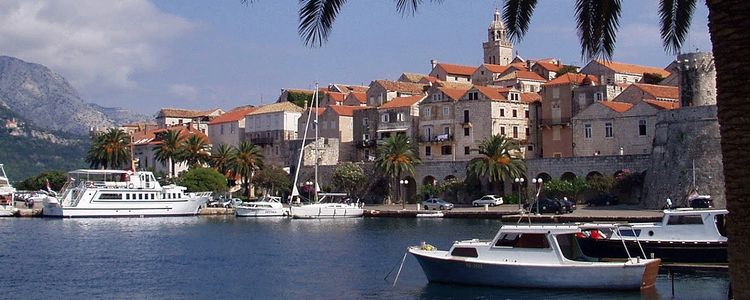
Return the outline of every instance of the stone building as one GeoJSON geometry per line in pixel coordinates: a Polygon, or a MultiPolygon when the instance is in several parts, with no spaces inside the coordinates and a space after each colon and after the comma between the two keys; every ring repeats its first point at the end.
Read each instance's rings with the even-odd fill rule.
{"type": "Polygon", "coordinates": [[[208,135],[216,146],[220,145],[237,146],[240,142],[244,140],[245,128],[245,116],[254,111],[255,107],[246,107],[242,108],[238,108],[230,111],[212,120],[208,125],[208,135]]]}
{"type": "MultiPolygon", "coordinates": [[[[178,131],[178,135],[182,141],[192,136],[197,136],[205,141],[211,147],[211,141],[208,136],[188,124],[182,125],[176,125],[164,128],[153,129],[136,132],[132,134],[133,144],[134,158],[138,163],[138,170],[152,170],[156,172],[162,172],[166,174],[172,174],[172,167],[169,161],[160,161],[156,159],[156,150],[162,143],[163,136],[166,132],[171,130],[178,131]]],[[[188,165],[184,162],[175,162],[174,174],[178,175],[188,169],[188,165]]]]}
{"type": "Polygon", "coordinates": [[[664,102],[678,103],[680,100],[679,89],[673,86],[636,83],[628,86],[620,93],[614,101],[633,103],[639,102],[643,100],[650,100],[664,102]]]}
{"type": "Polygon", "coordinates": [[[352,123],[353,131],[353,141],[355,149],[355,153],[353,159],[355,161],[369,161],[374,160],[376,153],[378,126],[379,125],[378,120],[379,116],[378,109],[374,107],[365,107],[365,108],[353,111],[352,123]]]}
{"type": "Polygon", "coordinates": [[[264,155],[266,164],[285,168],[290,156],[293,155],[289,145],[289,141],[297,139],[298,127],[298,119],[302,116],[303,109],[296,105],[290,102],[279,102],[259,107],[245,117],[245,140],[261,147],[264,155]]]}
{"type": "Polygon", "coordinates": [[[487,41],[483,43],[484,58],[483,61],[486,64],[506,65],[510,64],[513,58],[513,46],[509,39],[508,34],[500,14],[499,10],[496,9],[493,16],[493,19],[487,30],[487,41]]]}
{"type": "Polygon", "coordinates": [[[367,106],[376,107],[380,106],[390,101],[396,97],[403,97],[417,95],[423,95],[426,84],[383,80],[372,81],[367,92],[367,106]]]}
{"type": "Polygon", "coordinates": [[[622,63],[618,62],[597,60],[593,60],[581,69],[580,73],[587,74],[592,74],[598,76],[601,84],[611,85],[618,84],[630,84],[640,82],[645,73],[657,74],[663,77],[667,77],[671,74],[662,68],[622,63]]]}
{"type": "Polygon", "coordinates": [[[377,108],[379,116],[378,120],[377,137],[378,143],[382,143],[386,139],[394,135],[403,134],[413,139],[417,136],[419,120],[419,103],[427,97],[424,95],[414,95],[416,96],[400,97],[394,98],[389,102],[377,108]]]}
{"type": "Polygon", "coordinates": [[[343,105],[348,106],[363,106],[361,107],[367,106],[367,96],[366,92],[352,92],[348,94],[347,95],[343,103],[343,105]]]}
{"type": "Polygon", "coordinates": [[[204,111],[169,108],[162,108],[156,116],[156,122],[159,128],[165,128],[177,125],[181,125],[190,123],[194,128],[206,134],[208,131],[208,124],[212,119],[221,115],[225,112],[220,109],[212,109],[204,111]]]}
{"type": "Polygon", "coordinates": [[[476,69],[475,67],[463,65],[440,63],[434,60],[431,61],[432,66],[432,70],[429,75],[430,77],[434,77],[442,81],[448,82],[471,83],[471,78],[476,69]]]}
{"type": "MultiPolygon", "coordinates": [[[[341,105],[318,109],[318,137],[328,139],[336,139],[336,147],[340,147],[336,151],[336,157],[342,161],[351,161],[356,159],[353,131],[353,115],[355,111],[365,108],[358,106],[339,106],[341,105]]],[[[304,133],[305,128],[307,121],[307,112],[304,112],[301,116],[298,121],[298,139],[303,139],[304,135],[299,133],[304,133]]],[[[315,139],[315,115],[312,115],[311,124],[308,128],[307,139],[315,139]]],[[[325,142],[321,145],[329,145],[329,143],[325,142]]]]}
{"type": "Polygon", "coordinates": [[[514,88],[522,92],[527,92],[536,93],[540,91],[542,84],[548,81],[548,80],[533,72],[526,70],[514,70],[510,72],[506,72],[491,83],[494,86],[510,88],[514,88]]]}
{"type": "Polygon", "coordinates": [[[476,68],[474,72],[471,77],[471,83],[478,85],[490,85],[506,72],[512,66],[505,65],[501,65],[489,64],[485,63],[476,68]]]}
{"type": "Polygon", "coordinates": [[[420,103],[419,143],[419,153],[424,163],[425,162],[451,160],[455,160],[455,156],[452,150],[455,149],[455,140],[454,133],[456,128],[455,103],[470,89],[467,87],[462,89],[432,86],[428,91],[427,98],[420,103]]]}

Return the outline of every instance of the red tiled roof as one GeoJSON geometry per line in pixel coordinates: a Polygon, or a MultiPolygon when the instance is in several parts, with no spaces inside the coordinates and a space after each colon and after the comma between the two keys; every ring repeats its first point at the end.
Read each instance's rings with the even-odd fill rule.
{"type": "Polygon", "coordinates": [[[510,66],[491,64],[483,64],[484,67],[489,71],[493,73],[502,73],[506,71],[509,67],[510,66]]]}
{"type": "Polygon", "coordinates": [[[397,91],[406,93],[417,94],[422,94],[424,89],[424,84],[404,82],[400,82],[387,80],[376,80],[375,82],[381,85],[385,89],[391,91],[397,91]]]}
{"type": "Polygon", "coordinates": [[[356,110],[362,109],[365,107],[357,106],[348,106],[339,105],[335,106],[329,106],[327,109],[331,110],[340,116],[349,116],[349,117],[353,116],[353,112],[356,110]]]}
{"type": "Polygon", "coordinates": [[[671,73],[663,69],[657,67],[637,65],[610,61],[596,60],[599,64],[612,70],[619,73],[623,73],[637,75],[641,75],[645,73],[652,73],[661,75],[664,77],[668,77],[671,73]]]}
{"type": "Polygon", "coordinates": [[[419,82],[426,77],[428,77],[428,75],[415,73],[408,73],[404,72],[399,78],[400,79],[404,79],[403,82],[410,82],[415,83],[419,82]]]}
{"type": "Polygon", "coordinates": [[[158,134],[170,130],[179,130],[179,135],[182,140],[190,136],[195,135],[205,140],[207,144],[210,144],[210,140],[207,135],[196,129],[182,125],[176,125],[171,127],[166,128],[162,128],[137,132],[133,133],[132,136],[134,142],[133,144],[137,146],[141,145],[154,144],[159,144],[162,142],[156,138],[158,134]]]}
{"type": "Polygon", "coordinates": [[[539,61],[534,65],[537,65],[544,69],[548,71],[557,72],[561,67],[561,65],[552,63],[545,61],[539,61]]]}
{"type": "Polygon", "coordinates": [[[258,107],[253,111],[249,114],[255,115],[256,114],[260,114],[274,112],[279,112],[283,111],[292,112],[302,112],[304,109],[291,102],[285,101],[283,102],[279,102],[265,105],[258,107]]]}
{"type": "Polygon", "coordinates": [[[656,85],[650,84],[635,83],[633,86],[652,96],[656,98],[671,99],[679,99],[679,91],[678,87],[670,86],[656,85]]]}
{"type": "Polygon", "coordinates": [[[197,117],[208,116],[212,113],[218,109],[213,109],[204,111],[194,110],[183,109],[167,108],[162,108],[159,112],[158,117],[166,117],[189,118],[193,118],[197,117]]]}
{"type": "Polygon", "coordinates": [[[257,108],[247,108],[235,110],[226,113],[212,120],[208,125],[222,124],[220,123],[234,122],[238,121],[243,118],[248,114],[254,111],[257,108]]]}
{"type": "Polygon", "coordinates": [[[413,95],[415,96],[400,97],[396,97],[394,98],[390,101],[379,107],[381,108],[395,108],[408,107],[413,105],[426,97],[423,95],[413,95]]]}
{"type": "Polygon", "coordinates": [[[532,93],[524,92],[525,93],[521,93],[520,97],[522,102],[526,103],[541,102],[542,100],[542,98],[540,94],[536,93],[532,93]]]}
{"type": "Polygon", "coordinates": [[[463,65],[450,64],[442,63],[438,63],[435,67],[440,67],[444,70],[449,74],[456,74],[460,75],[471,76],[474,72],[476,69],[476,67],[463,65]]]}
{"type": "Polygon", "coordinates": [[[437,78],[433,76],[427,76],[423,78],[417,83],[423,84],[434,83],[439,82],[441,81],[437,78]]]}
{"type": "Polygon", "coordinates": [[[516,63],[512,63],[507,66],[509,67],[513,67],[517,69],[518,70],[528,70],[527,66],[525,62],[518,62],[516,63]]]}
{"type": "Polygon", "coordinates": [[[347,95],[347,98],[351,97],[352,98],[362,104],[366,103],[367,102],[367,98],[366,93],[362,92],[352,92],[347,95]]]}
{"type": "Polygon", "coordinates": [[[661,101],[655,100],[644,99],[643,101],[659,109],[669,109],[667,110],[675,109],[680,107],[680,103],[678,102],[661,101]]]}
{"type": "Polygon", "coordinates": [[[343,102],[346,96],[347,95],[343,93],[331,92],[327,92],[327,95],[329,99],[337,102],[343,102]]]}
{"type": "Polygon", "coordinates": [[[600,104],[619,113],[622,113],[627,111],[633,107],[633,104],[624,102],[604,101],[599,101],[600,104]]]}
{"type": "Polygon", "coordinates": [[[487,97],[492,100],[507,100],[506,96],[507,92],[511,90],[510,88],[496,88],[484,86],[475,86],[476,89],[487,97]]]}
{"type": "Polygon", "coordinates": [[[468,85],[467,88],[459,88],[441,87],[438,89],[442,92],[449,98],[454,101],[456,101],[462,97],[469,89],[468,85]]]}
{"type": "Polygon", "coordinates": [[[515,71],[507,74],[497,79],[498,80],[518,79],[527,80],[544,81],[548,81],[536,73],[528,71],[522,70],[517,70],[515,71]]]}
{"type": "Polygon", "coordinates": [[[592,75],[588,75],[577,73],[566,73],[560,76],[559,76],[554,79],[543,84],[544,86],[563,84],[580,84],[586,79],[587,79],[597,84],[600,82],[597,77],[592,75]]]}

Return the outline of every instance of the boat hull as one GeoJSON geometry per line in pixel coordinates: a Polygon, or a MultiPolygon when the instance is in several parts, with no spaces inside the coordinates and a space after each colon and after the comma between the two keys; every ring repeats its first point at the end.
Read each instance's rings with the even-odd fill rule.
{"type": "Polygon", "coordinates": [[[444,258],[436,257],[435,252],[448,254],[444,251],[426,251],[412,248],[408,251],[415,256],[420,264],[428,280],[432,282],[505,287],[559,288],[590,289],[616,289],[621,290],[653,288],[658,270],[659,260],[645,260],[641,263],[628,264],[624,263],[596,263],[568,265],[540,265],[494,262],[480,262],[457,258],[444,258]]]}
{"type": "Polygon", "coordinates": [[[302,206],[300,207],[292,207],[291,209],[292,217],[298,219],[322,219],[345,218],[356,218],[361,217],[365,214],[362,208],[351,207],[339,208],[341,207],[333,208],[314,206],[302,206]]]}
{"type": "MultiPolygon", "coordinates": [[[[708,242],[676,241],[672,242],[658,241],[640,240],[641,246],[648,257],[653,256],[660,259],[665,262],[686,262],[709,263],[728,263],[727,246],[727,242],[708,242]]],[[[583,238],[578,241],[582,250],[586,255],[598,257],[602,256],[623,258],[627,256],[621,240],[611,239],[599,239],[583,238]]],[[[628,240],[626,243],[630,252],[631,256],[642,256],[641,251],[635,241],[628,240]]]]}
{"type": "Polygon", "coordinates": [[[253,209],[240,207],[236,207],[236,216],[239,217],[284,217],[289,215],[289,213],[286,209],[282,208],[262,209],[253,209]]]}
{"type": "Polygon", "coordinates": [[[138,217],[161,216],[186,216],[197,215],[200,206],[206,203],[207,198],[195,198],[195,199],[176,201],[153,201],[153,203],[142,202],[138,203],[125,203],[119,202],[102,204],[95,206],[90,206],[68,207],[62,206],[56,201],[44,201],[43,216],[48,217],[66,218],[89,217],[138,217]]]}
{"type": "Polygon", "coordinates": [[[4,205],[0,206],[0,217],[7,217],[14,216],[17,212],[19,210],[14,207],[9,205],[8,205],[4,205]]]}

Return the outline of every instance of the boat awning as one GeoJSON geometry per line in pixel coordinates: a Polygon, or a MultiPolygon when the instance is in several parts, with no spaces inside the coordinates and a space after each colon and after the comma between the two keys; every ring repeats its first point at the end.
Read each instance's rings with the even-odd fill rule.
{"type": "Polygon", "coordinates": [[[80,169],[78,170],[70,171],[69,174],[92,175],[99,175],[118,174],[123,174],[132,173],[132,171],[126,170],[105,170],[85,169],[80,169]]]}

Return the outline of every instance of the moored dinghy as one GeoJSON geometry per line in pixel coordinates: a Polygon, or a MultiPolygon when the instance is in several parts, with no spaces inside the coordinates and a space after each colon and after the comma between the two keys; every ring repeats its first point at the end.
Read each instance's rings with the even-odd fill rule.
{"type": "Polygon", "coordinates": [[[285,208],[284,208],[280,197],[270,196],[267,195],[261,198],[257,201],[249,202],[244,203],[236,208],[236,216],[241,217],[281,217],[289,215],[289,211],[285,208]]]}
{"type": "Polygon", "coordinates": [[[635,257],[617,260],[603,259],[585,256],[578,246],[576,236],[582,229],[576,225],[504,225],[492,240],[470,240],[455,242],[449,251],[435,250],[433,246],[426,245],[409,247],[408,252],[416,257],[429,281],[434,282],[509,287],[604,289],[646,289],[654,286],[660,260],[635,257]]]}

